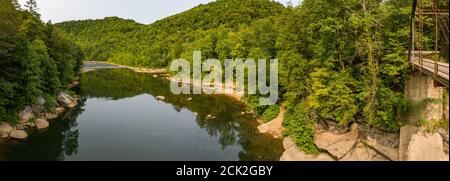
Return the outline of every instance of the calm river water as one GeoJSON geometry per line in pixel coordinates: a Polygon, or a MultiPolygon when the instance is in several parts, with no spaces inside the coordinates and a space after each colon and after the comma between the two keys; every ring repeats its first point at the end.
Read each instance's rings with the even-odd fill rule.
{"type": "Polygon", "coordinates": [[[105,69],[82,74],[81,87],[78,91],[82,98],[78,107],[69,111],[52,124],[47,132],[32,134],[27,141],[12,141],[0,149],[0,160],[118,160],[183,161],[220,160],[279,160],[283,150],[281,140],[273,138],[266,134],[259,134],[256,128],[257,123],[251,114],[242,115],[241,112],[246,110],[242,104],[226,96],[190,95],[173,95],[170,91],[169,81],[161,78],[155,78],[148,74],[137,73],[127,69],[105,69]],[[155,96],[165,96],[165,100],[161,101],[157,100],[155,96]]]}

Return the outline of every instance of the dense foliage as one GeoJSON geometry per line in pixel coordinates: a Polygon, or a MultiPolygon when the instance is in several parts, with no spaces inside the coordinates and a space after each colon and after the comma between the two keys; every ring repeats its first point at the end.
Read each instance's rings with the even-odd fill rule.
{"type": "Polygon", "coordinates": [[[16,0],[0,0],[0,121],[12,121],[17,120],[17,112],[25,106],[33,104],[41,96],[47,99],[49,103],[52,103],[51,99],[62,90],[63,86],[71,82],[81,67],[83,58],[81,50],[77,45],[70,41],[50,23],[45,24],[40,20],[35,1],[31,0],[27,2],[26,9],[22,9],[16,0]]]}
{"type": "MultiPolygon", "coordinates": [[[[408,70],[407,56],[403,53],[407,50],[411,4],[410,0],[338,0],[334,1],[324,0],[303,0],[300,5],[286,7],[269,0],[220,0],[200,6],[180,14],[161,20],[150,25],[141,25],[130,20],[124,20],[117,18],[108,18],[100,20],[73,21],[59,24],[85,51],[89,60],[109,61],[133,66],[164,67],[172,60],[178,58],[191,59],[193,50],[201,50],[204,58],[218,58],[222,60],[229,58],[280,59],[280,103],[286,107],[287,115],[284,122],[288,133],[293,136],[304,151],[312,153],[316,152],[313,139],[314,122],[319,120],[348,125],[357,122],[389,131],[396,131],[408,110],[408,103],[403,96],[403,86],[408,70]]],[[[247,100],[251,108],[268,119],[273,117],[274,108],[257,105],[255,96],[248,96],[247,100]]],[[[426,47],[431,48],[433,43],[431,38],[425,37],[426,47]]]]}
{"type": "MultiPolygon", "coordinates": [[[[235,39],[226,41],[224,38],[240,29],[244,28],[255,20],[280,14],[284,8],[281,4],[273,2],[257,0],[250,0],[246,1],[236,0],[220,0],[209,4],[201,5],[183,13],[178,14],[156,22],[150,25],[142,25],[137,23],[132,20],[125,20],[115,17],[109,17],[102,20],[94,20],[72,21],[58,24],[58,26],[67,31],[70,36],[83,48],[87,60],[103,61],[107,61],[134,66],[155,67],[166,67],[170,61],[182,57],[187,59],[191,59],[193,50],[202,50],[204,57],[222,58],[228,56],[233,48],[230,44],[235,44],[235,39]]],[[[234,36],[234,38],[246,38],[244,37],[238,37],[234,36]]],[[[253,42],[257,39],[251,39],[253,42]]]]}

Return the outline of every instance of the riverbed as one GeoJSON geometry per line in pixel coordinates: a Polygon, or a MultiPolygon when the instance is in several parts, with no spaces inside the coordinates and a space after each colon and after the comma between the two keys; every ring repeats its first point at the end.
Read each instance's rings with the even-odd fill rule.
{"type": "Polygon", "coordinates": [[[257,129],[258,123],[254,115],[247,113],[244,105],[240,102],[227,96],[215,95],[173,95],[170,90],[170,83],[167,79],[155,77],[150,74],[138,73],[129,69],[121,68],[106,68],[93,71],[88,71],[82,74],[80,82],[80,87],[75,90],[81,97],[79,104],[75,109],[70,110],[52,123],[50,127],[46,132],[33,134],[25,141],[11,141],[0,152],[0,159],[5,160],[89,160],[100,161],[107,160],[190,161],[221,161],[236,160],[265,161],[278,160],[284,151],[281,139],[276,139],[268,134],[260,134],[257,129]],[[163,96],[165,99],[156,99],[163,96]]]}

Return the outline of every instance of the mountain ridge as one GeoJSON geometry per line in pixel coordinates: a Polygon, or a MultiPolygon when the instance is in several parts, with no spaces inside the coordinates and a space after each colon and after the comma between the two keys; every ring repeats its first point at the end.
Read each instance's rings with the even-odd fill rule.
{"type": "Polygon", "coordinates": [[[82,47],[86,55],[87,60],[108,61],[132,66],[149,67],[163,67],[167,66],[169,61],[181,57],[181,51],[174,47],[167,47],[171,45],[186,46],[192,39],[198,39],[196,36],[205,32],[211,33],[217,29],[223,28],[229,31],[236,31],[242,26],[247,26],[256,20],[278,15],[283,12],[284,6],[280,3],[270,0],[251,0],[247,1],[231,0],[219,0],[206,4],[202,4],[184,12],[179,13],[157,21],[151,24],[141,24],[129,19],[124,19],[117,17],[107,17],[103,19],[91,20],[83,20],[69,21],[55,24],[65,32],[82,47]]]}

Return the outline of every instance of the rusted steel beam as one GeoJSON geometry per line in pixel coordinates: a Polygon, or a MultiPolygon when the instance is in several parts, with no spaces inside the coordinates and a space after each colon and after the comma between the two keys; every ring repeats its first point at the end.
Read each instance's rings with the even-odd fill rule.
{"type": "MultiPolygon", "coordinates": [[[[447,9],[439,9],[440,12],[433,12],[433,9],[421,9],[423,10],[423,14],[426,15],[436,15],[434,14],[443,15],[449,15],[449,10],[447,9]]],[[[416,15],[420,14],[418,13],[420,12],[415,12],[416,15]]]]}
{"type": "Polygon", "coordinates": [[[411,17],[412,16],[413,18],[416,14],[416,12],[418,1],[418,0],[413,0],[412,11],[411,17]]]}
{"type": "Polygon", "coordinates": [[[415,19],[414,21],[417,5],[417,0],[413,0],[412,11],[411,10],[410,23],[410,30],[409,37],[410,35],[409,41],[408,56],[408,60],[412,60],[413,54],[412,56],[412,51],[415,51],[414,42],[414,37],[415,23],[415,19]]]}
{"type": "Polygon", "coordinates": [[[433,67],[435,66],[434,63],[436,63],[432,60],[425,59],[424,61],[424,65],[421,67],[417,59],[412,61],[411,60],[412,67],[416,67],[416,68],[421,70],[421,73],[425,74],[425,75],[433,77],[434,80],[438,82],[442,85],[448,87],[449,87],[449,68],[448,64],[442,63],[439,62],[438,65],[440,68],[439,67],[439,72],[437,72],[438,77],[434,77],[434,72],[433,67]]]}

